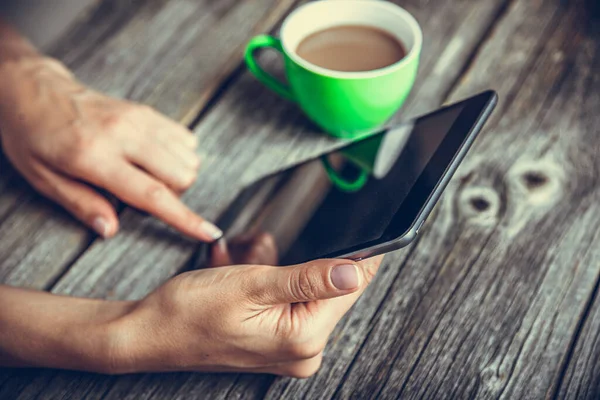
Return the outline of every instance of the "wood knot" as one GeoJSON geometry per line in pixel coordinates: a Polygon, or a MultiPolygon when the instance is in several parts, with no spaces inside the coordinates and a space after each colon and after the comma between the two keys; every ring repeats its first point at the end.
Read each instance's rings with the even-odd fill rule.
{"type": "Polygon", "coordinates": [[[499,361],[495,361],[483,369],[480,374],[482,386],[487,389],[492,391],[496,391],[501,388],[505,386],[508,375],[504,367],[500,364],[499,366],[499,361]]]}
{"type": "Polygon", "coordinates": [[[552,203],[561,197],[564,178],[564,172],[559,166],[551,161],[545,160],[528,161],[515,164],[508,173],[508,183],[511,188],[512,194],[520,194],[527,198],[530,203],[537,204],[543,204],[552,203]]]}
{"type": "Polygon", "coordinates": [[[476,197],[471,199],[471,204],[474,209],[481,212],[486,210],[488,209],[490,205],[488,201],[485,198],[481,197],[476,197]]]}
{"type": "Polygon", "coordinates": [[[534,190],[544,185],[549,181],[548,177],[543,173],[539,171],[531,171],[524,173],[523,178],[524,182],[528,189],[534,190]]]}
{"type": "Polygon", "coordinates": [[[496,222],[500,208],[500,199],[496,191],[488,187],[468,187],[461,192],[459,200],[459,205],[462,212],[468,218],[480,224],[485,225],[493,224],[496,222]]]}

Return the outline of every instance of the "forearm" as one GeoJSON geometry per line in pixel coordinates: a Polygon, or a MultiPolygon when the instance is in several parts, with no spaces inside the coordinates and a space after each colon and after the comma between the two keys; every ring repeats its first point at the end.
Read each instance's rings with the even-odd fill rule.
{"type": "MultiPolygon", "coordinates": [[[[109,369],[112,362],[110,355],[112,343],[114,336],[109,328],[111,322],[125,313],[131,303],[72,298],[0,285],[0,366],[25,367],[31,366],[102,371],[109,369]]],[[[30,71],[37,70],[42,66],[60,70],[67,76],[67,72],[58,63],[52,62],[37,51],[33,45],[8,24],[0,18],[0,81],[7,83],[18,81],[22,84],[30,71]]],[[[11,113],[16,106],[5,85],[0,97],[0,118],[4,108],[11,113]]]]}
{"type": "Polygon", "coordinates": [[[64,77],[72,78],[73,76],[64,65],[57,60],[46,56],[39,52],[31,42],[23,36],[0,16],[0,81],[8,83],[15,71],[28,71],[44,69],[60,73],[64,77]]]}
{"type": "Polygon", "coordinates": [[[122,331],[117,334],[114,329],[120,319],[130,311],[136,302],[126,302],[95,300],[53,295],[48,293],[15,288],[0,285],[0,366],[11,367],[45,367],[103,372],[111,372],[119,367],[115,354],[122,331]]]}
{"type": "Polygon", "coordinates": [[[12,27],[0,18],[0,79],[2,90],[0,90],[0,137],[10,126],[9,121],[15,119],[15,115],[22,114],[23,109],[35,109],[42,106],[44,101],[52,102],[42,97],[47,93],[48,82],[52,82],[63,87],[72,87],[76,90],[80,90],[80,86],[75,80],[70,71],[61,63],[38,52],[32,44],[12,27]]]}

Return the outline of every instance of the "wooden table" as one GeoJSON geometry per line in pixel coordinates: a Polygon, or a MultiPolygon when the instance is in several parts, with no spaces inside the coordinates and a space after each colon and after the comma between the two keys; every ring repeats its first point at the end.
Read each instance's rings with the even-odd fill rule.
{"type": "MultiPolygon", "coordinates": [[[[49,370],[0,370],[0,399],[98,399],[377,398],[600,398],[600,163],[600,24],[581,1],[537,0],[399,0],[423,25],[425,43],[418,83],[398,119],[422,113],[490,87],[500,92],[500,105],[413,247],[387,255],[375,281],[333,333],[320,372],[306,381],[257,375],[180,373],[110,376],[49,370]]],[[[272,171],[334,145],[333,141],[313,131],[296,108],[257,84],[241,64],[243,44],[255,33],[277,30],[278,23],[300,0],[157,0],[137,1],[103,0],[57,43],[52,54],[67,63],[81,80],[102,91],[152,105],[169,116],[192,126],[206,159],[197,183],[185,196],[186,203],[213,220],[228,207],[242,180],[272,171]]],[[[37,195],[2,160],[0,182],[0,280],[5,283],[71,295],[116,299],[138,299],[186,267],[197,246],[149,217],[123,206],[121,213],[122,230],[114,240],[100,240],[63,212],[37,195]]],[[[279,59],[267,53],[262,60],[271,69],[280,69],[279,59]]]]}

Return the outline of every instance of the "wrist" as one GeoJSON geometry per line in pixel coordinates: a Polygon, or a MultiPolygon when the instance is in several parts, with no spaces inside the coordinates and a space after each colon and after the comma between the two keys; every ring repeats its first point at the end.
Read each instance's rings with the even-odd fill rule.
{"type": "Polygon", "coordinates": [[[127,314],[131,308],[135,306],[135,302],[107,301],[94,299],[74,298],[0,285],[0,328],[0,366],[19,367],[41,367],[102,372],[112,372],[116,367],[119,360],[114,357],[116,345],[110,326],[127,314]]]}
{"type": "Polygon", "coordinates": [[[102,301],[94,312],[93,318],[89,319],[77,329],[71,329],[67,328],[71,335],[65,333],[65,348],[72,352],[73,357],[80,366],[73,369],[81,369],[99,373],[114,374],[134,372],[135,366],[131,359],[130,343],[134,343],[136,334],[129,323],[130,315],[138,302],[132,301],[102,301]]]}
{"type": "Polygon", "coordinates": [[[54,316],[52,327],[46,319],[27,327],[26,331],[32,335],[28,342],[34,341],[38,343],[38,347],[31,347],[16,355],[16,362],[14,366],[32,366],[73,370],[79,370],[98,373],[113,374],[121,372],[123,360],[120,356],[119,338],[121,333],[113,330],[113,326],[128,313],[135,303],[126,301],[110,301],[86,299],[77,299],[78,304],[73,303],[71,310],[58,313],[54,316]]]}
{"type": "Polygon", "coordinates": [[[83,87],[63,64],[56,60],[40,55],[30,57],[10,60],[0,64],[0,82],[2,82],[2,90],[0,90],[0,136],[4,132],[3,125],[9,126],[13,123],[21,124],[21,119],[15,119],[16,111],[29,112],[39,106],[40,102],[47,101],[43,99],[44,93],[69,90],[74,93],[83,91],[83,87]]]}
{"type": "Polygon", "coordinates": [[[161,307],[154,303],[148,304],[147,299],[131,304],[121,306],[124,311],[121,317],[115,319],[106,324],[104,329],[102,329],[104,353],[109,356],[102,359],[105,367],[103,372],[115,374],[146,372],[163,372],[177,369],[172,361],[173,332],[168,332],[166,337],[162,334],[166,333],[161,315],[161,307]]]}
{"type": "Polygon", "coordinates": [[[30,77],[32,70],[35,74],[39,71],[61,76],[66,77],[74,81],[73,76],[70,72],[63,64],[56,60],[45,56],[36,49],[31,42],[21,35],[9,24],[5,22],[0,17],[0,82],[6,84],[12,81],[6,79],[25,78],[30,77]]]}
{"type": "Polygon", "coordinates": [[[4,60],[0,59],[0,75],[2,79],[13,79],[17,77],[21,79],[47,75],[52,75],[74,80],[72,73],[68,70],[66,66],[57,60],[38,53],[4,60]]]}

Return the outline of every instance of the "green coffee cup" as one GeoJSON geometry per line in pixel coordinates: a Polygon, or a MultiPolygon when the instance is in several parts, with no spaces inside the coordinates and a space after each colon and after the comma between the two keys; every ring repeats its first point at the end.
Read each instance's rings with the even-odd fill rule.
{"type": "Polygon", "coordinates": [[[245,60],[251,72],[265,85],[283,97],[297,103],[309,118],[331,135],[348,139],[356,138],[381,126],[402,106],[415,81],[422,44],[422,32],[416,20],[405,10],[389,2],[368,0],[322,0],[305,4],[294,11],[285,19],[280,32],[281,39],[266,35],[255,36],[246,47],[245,60]],[[407,52],[403,59],[385,68],[361,72],[344,72],[325,69],[308,62],[296,54],[296,48],[305,37],[318,31],[337,25],[365,25],[380,28],[393,35],[403,44],[407,52]],[[262,69],[254,57],[254,52],[261,48],[271,48],[283,53],[287,83],[283,83],[262,69]]]}

